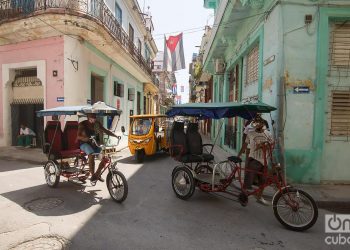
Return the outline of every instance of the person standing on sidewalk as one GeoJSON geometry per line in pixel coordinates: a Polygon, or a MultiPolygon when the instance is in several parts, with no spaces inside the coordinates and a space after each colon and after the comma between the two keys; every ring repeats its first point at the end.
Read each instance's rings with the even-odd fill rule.
{"type": "Polygon", "coordinates": [[[36,134],[30,129],[25,125],[23,124],[21,124],[19,134],[17,138],[17,145],[19,146],[26,147],[29,148],[32,142],[32,138],[36,136],[36,134]]]}

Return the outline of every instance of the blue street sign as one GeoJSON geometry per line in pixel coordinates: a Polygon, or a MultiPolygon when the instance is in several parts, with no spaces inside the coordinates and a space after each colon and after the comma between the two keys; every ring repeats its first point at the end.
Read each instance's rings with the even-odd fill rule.
{"type": "Polygon", "coordinates": [[[64,102],[64,97],[57,97],[57,102],[64,102]]]}
{"type": "Polygon", "coordinates": [[[297,86],[299,87],[294,87],[293,89],[293,93],[296,94],[306,94],[310,93],[310,88],[306,86],[297,86]]]}

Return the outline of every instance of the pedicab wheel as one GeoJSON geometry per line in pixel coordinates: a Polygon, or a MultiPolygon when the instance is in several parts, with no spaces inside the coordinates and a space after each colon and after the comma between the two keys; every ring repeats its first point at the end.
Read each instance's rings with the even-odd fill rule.
{"type": "Polygon", "coordinates": [[[135,153],[135,158],[138,163],[142,163],[144,160],[145,153],[144,150],[136,150],[135,153]]]}
{"type": "Polygon", "coordinates": [[[60,178],[60,173],[59,169],[57,165],[54,161],[49,161],[45,164],[44,169],[45,179],[48,186],[52,188],[58,187],[56,186],[58,185],[60,178]]]}
{"type": "Polygon", "coordinates": [[[107,188],[113,200],[119,203],[123,202],[127,197],[128,193],[128,186],[127,181],[124,175],[119,171],[114,170],[113,172],[109,172],[107,176],[106,181],[107,188]]]}
{"type": "Polygon", "coordinates": [[[278,221],[287,228],[294,231],[304,231],[312,227],[316,223],[318,216],[318,209],[316,203],[310,195],[304,191],[286,187],[282,192],[278,192],[275,196],[273,200],[273,206],[274,214],[278,221]]]}
{"type": "Polygon", "coordinates": [[[175,193],[178,198],[185,200],[190,198],[193,194],[195,190],[195,184],[192,172],[186,167],[182,166],[174,169],[172,175],[172,186],[175,193]]]}

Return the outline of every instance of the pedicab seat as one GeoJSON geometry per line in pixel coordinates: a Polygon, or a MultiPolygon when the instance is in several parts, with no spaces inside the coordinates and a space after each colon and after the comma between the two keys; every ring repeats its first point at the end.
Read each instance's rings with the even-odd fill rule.
{"type": "Polygon", "coordinates": [[[211,152],[214,144],[203,144],[201,135],[198,131],[198,123],[189,123],[188,126],[186,136],[187,144],[189,149],[189,153],[191,153],[187,156],[186,160],[189,160],[191,162],[209,162],[213,160],[214,160],[214,156],[210,153],[203,153],[203,148],[208,146],[211,147],[211,152]]]}
{"type": "Polygon", "coordinates": [[[170,140],[171,142],[170,151],[172,156],[178,161],[184,163],[188,163],[209,162],[214,160],[214,155],[210,154],[203,153],[203,147],[208,146],[213,146],[210,144],[202,144],[202,139],[198,131],[198,124],[194,123],[190,123],[187,129],[187,134],[184,133],[184,122],[174,122],[173,127],[171,132],[171,136],[170,140]]]}
{"type": "Polygon", "coordinates": [[[241,163],[242,161],[243,160],[239,157],[235,156],[231,156],[227,158],[228,160],[233,162],[236,163],[241,163]]]}
{"type": "Polygon", "coordinates": [[[184,123],[182,122],[174,122],[173,125],[170,136],[170,148],[169,146],[170,153],[172,157],[179,161],[182,161],[182,157],[188,153],[187,145],[186,140],[186,136],[184,132],[184,123]]]}
{"type": "Polygon", "coordinates": [[[70,158],[77,156],[81,153],[78,142],[76,139],[77,133],[77,122],[72,122],[68,121],[65,126],[64,133],[62,133],[60,121],[48,121],[45,130],[45,135],[44,150],[43,148],[44,153],[49,154],[49,158],[59,159],[70,158]]]}

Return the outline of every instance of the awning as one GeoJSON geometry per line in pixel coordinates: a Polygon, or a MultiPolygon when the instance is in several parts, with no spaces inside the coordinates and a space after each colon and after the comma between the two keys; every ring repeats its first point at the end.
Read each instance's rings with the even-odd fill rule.
{"type": "Polygon", "coordinates": [[[272,111],[276,110],[276,108],[261,102],[253,103],[226,102],[224,103],[191,103],[185,104],[175,105],[166,113],[169,117],[180,116],[186,116],[197,117],[201,119],[212,119],[231,118],[236,116],[241,117],[245,119],[250,119],[254,117],[258,113],[268,113],[272,111]]]}

